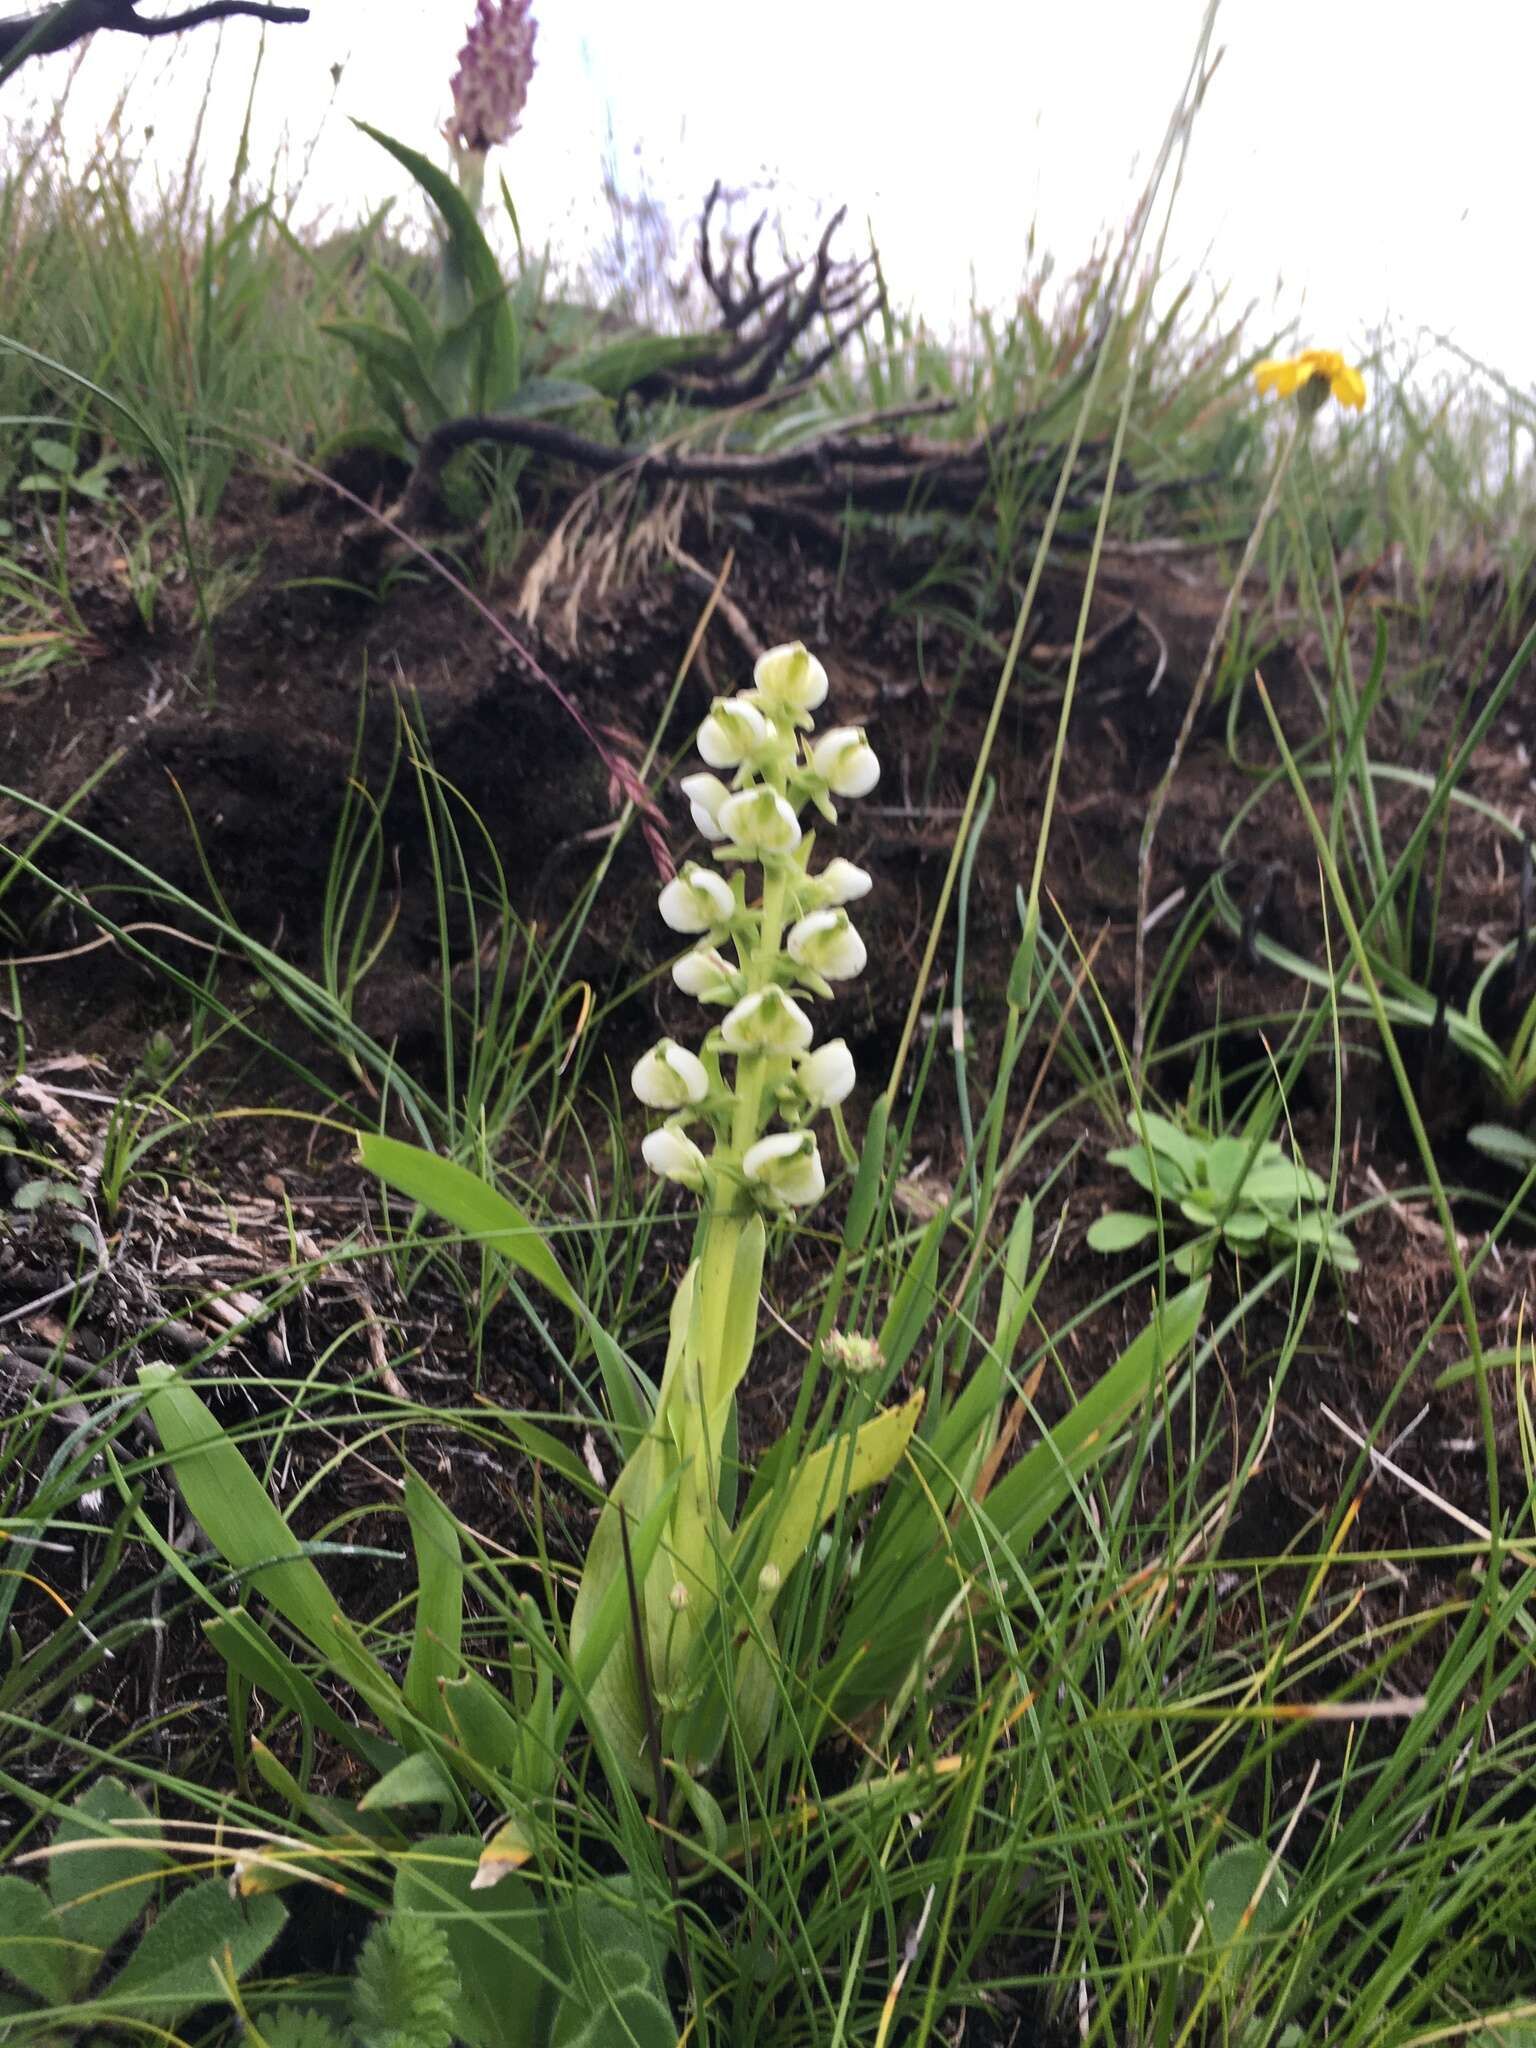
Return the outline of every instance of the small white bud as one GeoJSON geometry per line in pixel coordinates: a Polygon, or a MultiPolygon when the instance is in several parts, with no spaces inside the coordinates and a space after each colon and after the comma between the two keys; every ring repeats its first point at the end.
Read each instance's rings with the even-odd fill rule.
{"type": "Polygon", "coordinates": [[[758,1586],[760,1593],[769,1596],[776,1594],[781,1588],[783,1580],[782,1570],[775,1564],[771,1562],[764,1565],[758,1573],[758,1586]]]}
{"type": "Polygon", "coordinates": [[[833,858],[815,879],[824,902],[833,905],[843,905],[862,898],[873,888],[873,878],[868,872],[841,856],[833,858]]]}
{"type": "Polygon", "coordinates": [[[698,752],[712,769],[734,768],[754,758],[763,748],[769,737],[769,728],[762,712],[752,701],[740,696],[733,699],[715,701],[697,734],[698,752]]]}
{"type": "Polygon", "coordinates": [[[689,1604],[689,1589],[682,1581],[675,1581],[669,1590],[668,1601],[673,1611],[679,1613],[683,1612],[689,1604]]]}
{"type": "Polygon", "coordinates": [[[806,1207],[816,1202],[825,1191],[825,1179],[815,1137],[810,1131],[776,1133],[758,1140],[745,1154],[742,1164],[745,1177],[777,1206],[806,1207]]]}
{"type": "Polygon", "coordinates": [[[674,983],[682,992],[704,1002],[733,1002],[739,993],[742,977],[719,950],[711,947],[697,947],[680,956],[671,969],[674,983]]]}
{"type": "Polygon", "coordinates": [[[705,1068],[696,1055],[669,1038],[663,1038],[636,1063],[632,1073],[632,1084],[638,1099],[648,1107],[672,1111],[697,1104],[708,1094],[709,1082],[705,1068]]]}
{"type": "Polygon", "coordinates": [[[720,833],[755,858],[788,853],[799,843],[802,833],[796,812],[784,797],[767,785],[760,785],[728,797],[719,807],[717,818],[720,833]]]}
{"type": "Polygon", "coordinates": [[[798,921],[789,931],[786,942],[788,953],[797,963],[831,980],[850,979],[862,972],[867,962],[867,948],[842,908],[829,908],[814,912],[798,921]]]}
{"type": "Polygon", "coordinates": [[[754,680],[758,691],[769,703],[797,711],[812,711],[826,699],[828,683],[825,667],[799,642],[780,645],[769,650],[755,663],[754,680]]]}
{"type": "Polygon", "coordinates": [[[863,797],[877,785],[880,773],[879,761],[861,728],[841,727],[826,732],[810,750],[811,767],[823,779],[832,794],[848,798],[863,797]]]}
{"type": "Polygon", "coordinates": [[[653,1172],[696,1191],[703,1187],[706,1163],[703,1152],[686,1134],[665,1126],[647,1134],[642,1143],[642,1155],[653,1172]]]}
{"type": "Polygon", "coordinates": [[[734,912],[734,899],[728,881],[711,869],[689,862],[681,874],[665,885],[659,897],[660,914],[670,928],[685,935],[703,932],[728,921],[734,912]]]}
{"type": "Polygon", "coordinates": [[[828,1108],[845,1100],[855,1084],[856,1076],[854,1061],[845,1041],[839,1037],[807,1054],[797,1065],[795,1079],[811,1110],[828,1108]]]}
{"type": "Polygon", "coordinates": [[[694,773],[682,778],[681,788],[689,803],[694,826],[702,835],[712,840],[721,840],[727,836],[718,820],[719,811],[730,796],[728,788],[717,776],[707,773],[694,773]]]}
{"type": "Polygon", "coordinates": [[[744,997],[729,1010],[720,1027],[722,1040],[730,1051],[740,1054],[790,1055],[805,1051],[811,1044],[814,1029],[804,1009],[775,986],[744,997]]]}

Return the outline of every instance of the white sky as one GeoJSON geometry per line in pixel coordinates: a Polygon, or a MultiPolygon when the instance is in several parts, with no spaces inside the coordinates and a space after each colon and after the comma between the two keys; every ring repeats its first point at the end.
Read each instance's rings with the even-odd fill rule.
{"type": "MultiPolygon", "coordinates": [[[[1069,270],[1101,226],[1122,220],[1156,151],[1198,36],[1204,0],[945,0],[921,9],[906,0],[589,0],[579,8],[536,0],[538,65],[521,134],[491,161],[513,189],[527,240],[578,255],[602,229],[594,198],[610,134],[625,183],[644,178],[684,221],[717,174],[731,185],[776,178],[788,209],[848,201],[851,232],[871,219],[895,297],[943,325],[965,308],[973,275],[982,298],[1005,303],[1020,276],[1029,226],[1069,270]]],[[[1214,40],[1226,52],[1198,123],[1170,246],[1174,266],[1302,319],[1307,341],[1359,351],[1384,315],[1401,331],[1447,331],[1525,386],[1536,384],[1536,332],[1529,317],[1529,95],[1536,72],[1536,8],[1526,0],[1465,0],[1453,15],[1430,0],[1323,0],[1312,8],[1223,0],[1214,40]]],[[[387,157],[345,121],[351,113],[434,152],[471,0],[315,0],[309,26],[269,29],[255,108],[253,161],[262,166],[286,137],[294,165],[312,148],[306,198],[346,221],[406,183],[387,157]]],[[[103,35],[86,55],[69,94],[64,128],[77,161],[128,78],[130,122],[155,124],[154,161],[179,166],[209,64],[213,80],[201,151],[213,190],[228,176],[259,29],[234,23],[156,44],[103,35]]],[[[48,105],[68,75],[63,56],[30,66],[3,96],[9,115],[48,105]]]]}

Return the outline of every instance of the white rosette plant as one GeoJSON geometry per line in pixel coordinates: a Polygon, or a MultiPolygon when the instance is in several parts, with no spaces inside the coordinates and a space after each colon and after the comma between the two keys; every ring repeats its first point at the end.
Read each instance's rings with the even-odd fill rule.
{"type": "Polygon", "coordinates": [[[678,1289],[653,1425],[631,1454],[601,1514],[571,1620],[572,1654],[578,1658],[627,1584],[626,1539],[666,1523],[637,1592],[644,1672],[626,1629],[588,1693],[587,1714],[635,1785],[657,1792],[647,1741],[646,1685],[656,1701],[666,1768],[686,1775],[707,1767],[720,1747],[728,1709],[750,1747],[764,1739],[775,1702],[772,1608],[786,1577],[846,1495],[883,1482],[901,1458],[917,1421],[921,1397],[833,1436],[735,1530],[723,1501],[735,1396],[756,1342],[767,1219],[803,1213],[822,1197],[826,1180],[815,1119],[838,1109],[855,1085],[854,1060],[841,1037],[816,1043],[812,1007],[862,971],[868,954],[848,910],[871,889],[869,874],[841,856],[814,871],[807,811],[835,824],[835,799],[866,795],[877,783],[880,765],[862,730],[845,726],[811,738],[829,684],[823,664],[798,643],[772,648],[756,664],[753,689],[714,703],[697,736],[706,769],[683,778],[682,789],[714,864],[689,863],[661,892],[659,912],[671,931],[694,942],[673,965],[675,985],[721,1015],[693,1050],[665,1037],[639,1059],[631,1080],[641,1102],[665,1116],[643,1142],[648,1167],[701,1197],[697,1251],[678,1289]],[[733,1659],[732,1700],[719,1677],[733,1659]]]}

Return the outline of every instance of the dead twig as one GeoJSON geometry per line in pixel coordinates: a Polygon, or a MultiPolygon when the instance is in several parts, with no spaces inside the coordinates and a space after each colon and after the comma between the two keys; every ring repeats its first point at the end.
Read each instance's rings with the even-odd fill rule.
{"type": "Polygon", "coordinates": [[[138,14],[138,0],[67,0],[43,13],[0,20],[0,66],[17,66],[28,59],[57,53],[99,31],[120,32],[148,39],[173,34],[213,21],[244,17],[276,24],[305,23],[309,18],[309,8],[266,4],[266,0],[210,0],[174,15],[147,19],[138,14]]]}

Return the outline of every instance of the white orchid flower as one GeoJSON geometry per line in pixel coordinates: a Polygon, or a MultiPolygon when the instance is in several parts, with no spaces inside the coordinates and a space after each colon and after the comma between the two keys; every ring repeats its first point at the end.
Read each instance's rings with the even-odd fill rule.
{"type": "Polygon", "coordinates": [[[704,1100],[709,1091],[709,1080],[704,1066],[693,1052],[664,1037],[636,1063],[632,1073],[632,1085],[639,1100],[649,1107],[671,1111],[693,1106],[704,1100]]]}
{"type": "Polygon", "coordinates": [[[754,681],[761,696],[771,704],[796,712],[814,711],[827,698],[828,682],[825,668],[799,641],[772,648],[759,658],[754,667],[754,681]]]}
{"type": "Polygon", "coordinates": [[[790,956],[800,965],[831,980],[851,979],[863,971],[867,961],[866,945],[842,908],[826,908],[801,918],[788,932],[786,944],[790,956]]]}
{"type": "Polygon", "coordinates": [[[730,796],[729,788],[715,775],[710,773],[693,773],[681,779],[681,788],[689,803],[694,825],[701,834],[712,840],[720,840],[728,836],[718,820],[719,812],[730,796]]]}
{"type": "Polygon", "coordinates": [[[735,768],[745,761],[751,761],[762,751],[770,736],[768,722],[759,708],[743,695],[730,699],[716,701],[697,732],[697,745],[700,755],[712,769],[735,768]]]}
{"type": "Polygon", "coordinates": [[[802,833],[796,812],[784,797],[767,785],[760,785],[728,797],[719,808],[718,823],[722,833],[751,857],[759,859],[791,852],[799,843],[802,833]]]}
{"type": "Polygon", "coordinates": [[[704,1002],[734,1001],[740,992],[742,975],[718,949],[711,947],[697,947],[679,956],[672,968],[672,980],[682,992],[704,1002]]]}
{"type": "Polygon", "coordinates": [[[814,1033],[809,1016],[793,999],[777,988],[769,988],[741,998],[729,1011],[720,1026],[723,1043],[734,1054],[794,1055],[808,1050],[814,1033]]]}
{"type": "Polygon", "coordinates": [[[841,856],[832,859],[815,879],[816,886],[823,902],[832,905],[843,905],[860,899],[869,893],[873,886],[873,878],[867,871],[841,856]]]}
{"type": "Polygon", "coordinates": [[[777,1204],[804,1208],[816,1202],[825,1191],[825,1179],[816,1139],[809,1131],[776,1133],[759,1140],[746,1152],[742,1164],[745,1177],[777,1204]]]}
{"type": "Polygon", "coordinates": [[[813,771],[824,780],[831,794],[847,798],[863,797],[876,786],[880,775],[879,761],[861,728],[839,727],[826,732],[809,751],[813,771]]]}
{"type": "Polygon", "coordinates": [[[688,863],[681,874],[665,885],[659,897],[660,914],[670,929],[685,935],[700,933],[727,922],[734,913],[735,903],[729,883],[712,869],[688,863]]]}
{"type": "Polygon", "coordinates": [[[811,1110],[829,1108],[845,1100],[855,1086],[856,1070],[852,1056],[845,1041],[839,1037],[807,1054],[797,1065],[795,1079],[811,1110]]]}
{"type": "Polygon", "coordinates": [[[647,1134],[642,1143],[642,1154],[647,1165],[660,1176],[697,1191],[704,1186],[706,1163],[704,1152],[684,1133],[665,1126],[647,1134]]]}

